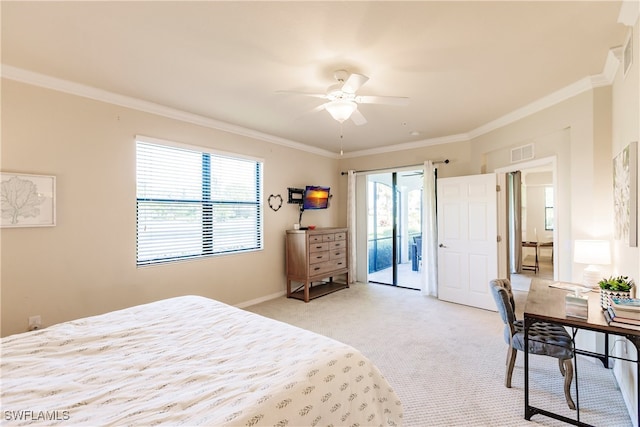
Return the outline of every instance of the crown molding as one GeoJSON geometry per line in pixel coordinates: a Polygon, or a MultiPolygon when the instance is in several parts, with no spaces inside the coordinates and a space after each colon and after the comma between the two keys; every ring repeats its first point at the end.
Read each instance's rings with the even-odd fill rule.
{"type": "Polygon", "coordinates": [[[638,19],[640,15],[640,0],[627,0],[622,2],[618,18],[618,22],[623,24],[627,26],[634,26],[638,19]]]}
{"type": "Polygon", "coordinates": [[[126,96],[85,85],[57,78],[8,65],[2,63],[2,77],[24,83],[99,101],[108,103],[197,125],[259,140],[327,157],[335,157],[335,153],[322,149],[239,126],[191,113],[135,98],[126,96]]]}
{"type": "Polygon", "coordinates": [[[465,133],[363,150],[340,154],[283,138],[191,113],[135,98],[122,95],[15,67],[2,64],[2,77],[25,83],[117,105],[205,127],[223,131],[331,158],[348,158],[387,153],[450,143],[467,141],[513,123],[526,117],[546,109],[594,88],[611,85],[615,77],[620,61],[620,47],[616,47],[608,52],[603,72],[597,75],[586,77],[570,85],[488,123],[465,133]]]}
{"type": "Polygon", "coordinates": [[[536,113],[555,105],[592,88],[591,82],[591,78],[587,77],[580,80],[564,88],[537,100],[525,106],[515,110],[499,118],[477,128],[469,132],[470,138],[475,138],[508,125],[536,113]]]}
{"type": "Polygon", "coordinates": [[[623,52],[623,46],[619,46],[609,50],[605,64],[604,69],[602,74],[593,77],[594,84],[597,83],[598,76],[603,78],[603,83],[605,83],[600,86],[612,85],[614,81],[620,64],[622,60],[623,52]]]}
{"type": "Polygon", "coordinates": [[[599,87],[611,85],[613,82],[620,62],[615,53],[615,49],[611,49],[608,53],[604,68],[603,73],[597,75],[586,77],[574,83],[535,101],[527,105],[475,129],[469,132],[469,137],[474,138],[510,124],[567,100],[589,90],[599,87]]]}
{"type": "Polygon", "coordinates": [[[345,154],[341,156],[336,156],[339,158],[350,158],[387,153],[412,149],[425,148],[423,147],[452,143],[469,141],[470,139],[469,135],[465,133],[448,136],[428,139],[412,142],[393,145],[371,149],[351,152],[345,154]]]}

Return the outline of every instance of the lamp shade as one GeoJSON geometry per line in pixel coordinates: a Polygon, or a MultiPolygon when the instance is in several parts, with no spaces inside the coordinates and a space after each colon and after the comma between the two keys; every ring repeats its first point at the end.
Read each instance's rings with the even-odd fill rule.
{"type": "Polygon", "coordinates": [[[334,119],[341,123],[348,119],[355,110],[356,110],[357,106],[355,102],[343,100],[336,100],[330,102],[325,105],[325,108],[334,119]]]}
{"type": "Polygon", "coordinates": [[[593,265],[607,265],[611,263],[610,246],[609,241],[599,240],[576,240],[574,243],[574,263],[593,265]]]}

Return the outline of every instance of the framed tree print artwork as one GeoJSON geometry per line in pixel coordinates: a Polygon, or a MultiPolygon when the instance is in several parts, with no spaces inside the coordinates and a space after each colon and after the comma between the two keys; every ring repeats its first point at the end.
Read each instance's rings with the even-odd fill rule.
{"type": "Polygon", "coordinates": [[[623,149],[614,159],[613,164],[614,180],[613,184],[614,188],[614,236],[616,240],[622,240],[631,247],[638,247],[638,234],[637,230],[638,222],[638,202],[637,198],[638,194],[638,187],[637,178],[638,166],[637,159],[638,151],[637,142],[632,142],[623,149]]]}
{"type": "Polygon", "coordinates": [[[1,221],[0,225],[4,228],[17,227],[27,227],[56,226],[56,176],[33,175],[1,172],[1,191],[0,195],[1,205],[1,221]]]}

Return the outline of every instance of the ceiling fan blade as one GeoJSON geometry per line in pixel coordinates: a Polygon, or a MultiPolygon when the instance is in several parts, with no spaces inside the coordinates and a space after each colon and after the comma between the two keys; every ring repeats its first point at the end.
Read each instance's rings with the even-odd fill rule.
{"type": "Polygon", "coordinates": [[[290,94],[301,95],[320,98],[326,99],[326,94],[316,93],[311,93],[296,91],[279,90],[275,92],[278,93],[290,94]]]}
{"type": "Polygon", "coordinates": [[[363,125],[367,123],[366,119],[358,109],[354,110],[354,111],[350,117],[354,124],[358,126],[363,125]]]}
{"type": "Polygon", "coordinates": [[[316,107],[312,110],[310,111],[315,112],[316,112],[324,110],[327,104],[327,102],[316,107]]]}
{"type": "Polygon", "coordinates": [[[343,92],[353,94],[363,85],[370,79],[367,76],[359,74],[351,74],[348,78],[344,83],[341,89],[343,92]]]}
{"type": "Polygon", "coordinates": [[[409,104],[409,97],[402,97],[380,96],[356,96],[355,100],[357,103],[370,104],[384,104],[401,106],[405,106],[409,104]]]}

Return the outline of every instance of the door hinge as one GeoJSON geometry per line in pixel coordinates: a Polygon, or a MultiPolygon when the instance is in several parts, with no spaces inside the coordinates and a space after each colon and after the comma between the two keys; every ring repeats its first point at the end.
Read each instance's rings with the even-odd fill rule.
{"type": "Polygon", "coordinates": [[[502,240],[501,236],[499,234],[497,237],[497,242],[501,242],[502,240]]]}
{"type": "Polygon", "coordinates": [[[500,192],[501,190],[501,189],[500,185],[496,185],[496,192],[500,192]]]}

